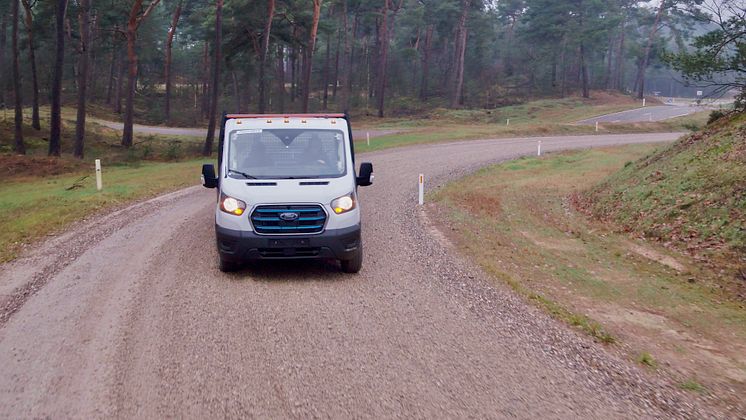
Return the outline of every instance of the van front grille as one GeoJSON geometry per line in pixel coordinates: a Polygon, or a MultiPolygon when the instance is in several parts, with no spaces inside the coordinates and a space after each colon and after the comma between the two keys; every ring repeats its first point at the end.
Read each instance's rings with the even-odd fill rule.
{"type": "Polygon", "coordinates": [[[261,234],[312,234],[321,232],[324,228],[327,217],[327,215],[320,205],[273,205],[271,206],[259,206],[252,212],[251,219],[252,224],[256,233],[261,234]]]}

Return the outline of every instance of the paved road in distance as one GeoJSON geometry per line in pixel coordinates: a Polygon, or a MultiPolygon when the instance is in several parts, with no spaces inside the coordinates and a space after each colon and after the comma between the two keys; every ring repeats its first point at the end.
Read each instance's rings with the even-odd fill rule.
{"type": "Polygon", "coordinates": [[[651,106],[624,111],[600,116],[578,121],[577,124],[589,125],[593,125],[597,122],[602,123],[622,123],[660,121],[683,116],[705,110],[707,108],[691,106],[679,106],[659,105],[657,106],[651,106]]]}

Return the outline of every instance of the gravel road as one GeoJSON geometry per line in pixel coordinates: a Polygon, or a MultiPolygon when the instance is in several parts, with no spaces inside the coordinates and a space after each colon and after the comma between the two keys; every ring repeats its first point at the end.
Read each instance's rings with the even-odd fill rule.
{"type": "Polygon", "coordinates": [[[693,106],[665,105],[651,106],[624,111],[596,117],[576,122],[578,124],[589,125],[593,125],[597,122],[602,123],[624,123],[639,122],[662,121],[669,119],[683,116],[705,110],[705,107],[693,106]]]}
{"type": "MultiPolygon", "coordinates": [[[[376,184],[360,191],[364,214],[365,265],[360,275],[346,275],[326,263],[279,263],[262,265],[239,273],[223,274],[217,270],[213,226],[214,191],[193,187],[81,223],[66,233],[29,250],[25,257],[0,267],[0,418],[209,418],[213,417],[452,418],[661,418],[702,416],[701,405],[656,376],[644,372],[619,355],[562,325],[492,281],[462,258],[429,225],[426,214],[415,208],[417,173],[426,173],[428,188],[486,164],[535,152],[537,138],[474,141],[396,149],[358,156],[375,164],[376,184]]],[[[544,151],[673,140],[677,133],[540,138],[544,151]]]]}

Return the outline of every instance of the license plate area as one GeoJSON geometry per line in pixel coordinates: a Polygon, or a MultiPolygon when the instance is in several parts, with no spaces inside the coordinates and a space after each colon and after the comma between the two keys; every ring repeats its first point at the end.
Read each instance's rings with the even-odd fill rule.
{"type": "Polygon", "coordinates": [[[289,238],[285,239],[270,239],[268,245],[269,248],[306,248],[310,246],[310,239],[306,238],[289,238]]]}

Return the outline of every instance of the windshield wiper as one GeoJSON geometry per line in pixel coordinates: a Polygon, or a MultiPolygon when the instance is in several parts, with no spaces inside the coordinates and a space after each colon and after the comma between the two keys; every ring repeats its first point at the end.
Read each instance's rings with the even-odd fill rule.
{"type": "Polygon", "coordinates": [[[249,174],[239,171],[233,169],[229,169],[227,170],[231,173],[234,173],[242,176],[247,179],[257,179],[257,178],[249,174]]]}

